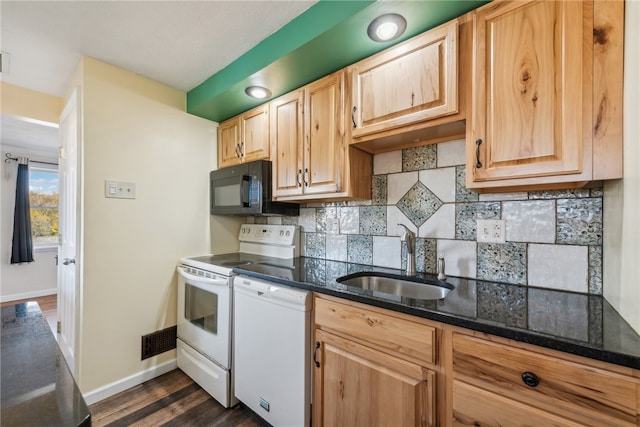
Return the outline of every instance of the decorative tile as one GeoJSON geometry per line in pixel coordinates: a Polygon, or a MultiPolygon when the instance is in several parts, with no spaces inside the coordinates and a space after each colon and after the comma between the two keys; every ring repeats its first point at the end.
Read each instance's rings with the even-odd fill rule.
{"type": "Polygon", "coordinates": [[[602,187],[598,187],[594,188],[591,188],[590,191],[590,197],[602,197],[604,196],[604,192],[602,187]]]}
{"type": "Polygon", "coordinates": [[[522,285],[527,284],[527,245],[523,243],[508,243],[478,243],[477,276],[478,279],[522,285]]]}
{"type": "Polygon", "coordinates": [[[326,260],[347,261],[347,235],[326,234],[326,260]]]}
{"type": "MultiPolygon", "coordinates": [[[[436,240],[432,239],[416,238],[416,250],[415,254],[416,262],[416,270],[420,272],[432,273],[436,273],[436,240]]],[[[406,258],[403,256],[404,264],[406,264],[406,258]]],[[[406,265],[402,267],[406,270],[406,265]]]]}
{"type": "Polygon", "coordinates": [[[337,209],[339,221],[340,233],[343,234],[359,234],[359,213],[360,209],[357,207],[341,207],[337,209]]]}
{"type": "Polygon", "coordinates": [[[588,293],[588,247],[582,246],[529,244],[528,251],[528,284],[531,286],[584,293],[588,293]]]}
{"type": "Polygon", "coordinates": [[[561,244],[594,245],[602,245],[603,228],[602,199],[598,198],[586,198],[582,199],[563,199],[557,200],[556,243],[561,244]]]}
{"type": "Polygon", "coordinates": [[[317,285],[325,286],[326,282],[326,267],[324,259],[314,258],[304,258],[304,270],[305,274],[304,281],[317,285]]]}
{"type": "Polygon", "coordinates": [[[344,262],[339,262],[327,260],[325,265],[326,267],[326,283],[329,285],[336,281],[336,279],[340,277],[348,274],[347,264],[344,262]]]}
{"type": "Polygon", "coordinates": [[[316,208],[304,208],[300,207],[300,213],[298,219],[298,224],[302,231],[306,232],[311,233],[316,231],[316,208]]]}
{"type": "Polygon", "coordinates": [[[438,169],[432,169],[419,171],[419,180],[433,193],[443,202],[455,202],[456,196],[456,172],[455,168],[442,168],[438,169]]]}
{"type": "Polygon", "coordinates": [[[292,225],[297,226],[299,217],[295,216],[283,216],[282,219],[282,225],[292,225]]]}
{"type": "Polygon", "coordinates": [[[372,236],[354,235],[348,235],[347,247],[348,255],[348,262],[362,264],[372,264],[373,255],[372,254],[373,249],[372,236]]]}
{"type": "Polygon", "coordinates": [[[267,224],[267,217],[261,216],[258,216],[254,217],[254,224],[267,224]]]}
{"type": "Polygon", "coordinates": [[[326,237],[324,233],[305,233],[305,257],[321,258],[325,258],[326,254],[326,237]]]}
{"type": "Polygon", "coordinates": [[[268,216],[267,219],[267,224],[274,225],[281,225],[282,223],[282,217],[280,216],[268,216]]]}
{"type": "Polygon", "coordinates": [[[589,294],[598,295],[602,295],[603,291],[603,286],[602,247],[600,246],[589,246],[588,251],[589,285],[588,284],[589,294]]]}
{"type": "Polygon", "coordinates": [[[478,305],[477,314],[478,318],[497,322],[512,327],[527,328],[527,288],[522,286],[490,284],[478,282],[476,288],[478,305]]]}
{"type": "Polygon", "coordinates": [[[477,242],[469,241],[437,239],[437,253],[443,253],[445,261],[445,275],[450,276],[473,278],[477,277],[476,273],[477,269],[477,242]]]}
{"type": "Polygon", "coordinates": [[[391,174],[387,176],[387,204],[393,205],[398,203],[398,201],[418,182],[419,172],[408,172],[406,173],[391,174]]]}
{"type": "Polygon", "coordinates": [[[300,256],[302,257],[306,257],[306,249],[307,233],[300,231],[300,244],[299,242],[300,256]]]}
{"type": "Polygon", "coordinates": [[[556,213],[554,200],[537,200],[535,201],[509,202],[502,202],[502,217],[506,222],[506,241],[526,242],[547,243],[555,243],[555,233],[556,213]]]}
{"type": "Polygon", "coordinates": [[[377,236],[373,236],[372,240],[373,248],[372,255],[373,253],[373,265],[392,268],[401,268],[401,245],[400,238],[396,237],[377,236]]]}
{"type": "Polygon", "coordinates": [[[458,140],[450,141],[437,144],[437,168],[452,166],[464,165],[466,161],[466,156],[465,139],[458,140]]]}
{"type": "Polygon", "coordinates": [[[499,202],[478,202],[476,203],[456,203],[456,218],[455,222],[456,228],[455,238],[462,240],[476,240],[477,219],[501,219],[501,206],[499,202]]]}
{"type": "Polygon", "coordinates": [[[337,208],[333,207],[325,207],[316,209],[316,231],[324,233],[327,232],[327,219],[332,218],[337,218],[337,208]]]}
{"type": "Polygon", "coordinates": [[[374,175],[372,178],[372,196],[371,203],[374,205],[387,205],[387,175],[374,175]]]}
{"type": "Polygon", "coordinates": [[[445,203],[429,218],[419,227],[418,234],[419,237],[451,239],[455,238],[455,203],[445,203]]]}
{"type": "Polygon", "coordinates": [[[387,206],[387,219],[386,234],[389,236],[399,236],[404,233],[404,229],[397,224],[402,224],[406,226],[413,232],[417,234],[417,229],[413,223],[399,210],[397,206],[387,206]]]}
{"type": "Polygon", "coordinates": [[[479,201],[503,201],[524,200],[528,200],[528,192],[515,192],[513,193],[489,193],[479,194],[479,201]]]}
{"type": "Polygon", "coordinates": [[[397,206],[416,226],[420,226],[442,206],[442,201],[430,191],[420,182],[418,182],[403,196],[397,204],[397,206]]]}
{"type": "Polygon", "coordinates": [[[589,189],[568,189],[564,190],[553,190],[537,191],[529,192],[529,199],[550,199],[573,198],[585,198],[590,196],[589,189]]]}
{"type": "Polygon", "coordinates": [[[347,274],[353,274],[355,273],[373,271],[374,267],[370,265],[361,264],[353,263],[349,263],[351,264],[347,264],[347,274]]]}
{"type": "Polygon", "coordinates": [[[373,156],[373,174],[376,175],[394,173],[402,172],[402,154],[401,150],[377,154],[373,156]]]}
{"type": "Polygon", "coordinates": [[[431,144],[402,150],[402,168],[403,172],[431,169],[435,168],[437,164],[436,160],[437,154],[437,149],[435,144],[431,144]]]}
{"type": "Polygon", "coordinates": [[[359,224],[360,234],[371,235],[387,235],[386,226],[387,222],[386,217],[387,206],[370,206],[368,207],[360,207],[360,219],[359,224]]]}
{"type": "Polygon", "coordinates": [[[540,289],[532,288],[528,290],[528,327],[532,330],[544,333],[585,342],[589,342],[589,318],[588,295],[562,292],[552,293],[540,289]]]}
{"type": "Polygon", "coordinates": [[[456,202],[463,202],[478,201],[479,199],[478,193],[473,192],[473,191],[466,188],[466,166],[456,166],[456,202]]]}

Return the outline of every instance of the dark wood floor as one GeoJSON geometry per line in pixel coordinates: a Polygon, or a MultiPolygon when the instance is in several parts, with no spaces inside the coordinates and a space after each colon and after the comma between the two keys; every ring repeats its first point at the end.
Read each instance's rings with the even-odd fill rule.
{"type": "MultiPolygon", "coordinates": [[[[89,406],[92,417],[92,426],[106,426],[115,427],[122,426],[207,427],[211,426],[228,427],[264,427],[269,425],[242,404],[227,410],[181,371],[177,369],[89,406]]],[[[12,305],[23,302],[36,301],[54,331],[57,318],[57,295],[1,303],[0,306],[12,305]]]]}
{"type": "Polygon", "coordinates": [[[96,427],[101,426],[162,426],[166,427],[187,426],[222,426],[255,427],[267,425],[249,409],[240,405],[230,409],[226,409],[216,401],[180,370],[175,370],[89,406],[92,417],[92,426],[96,427]]]}

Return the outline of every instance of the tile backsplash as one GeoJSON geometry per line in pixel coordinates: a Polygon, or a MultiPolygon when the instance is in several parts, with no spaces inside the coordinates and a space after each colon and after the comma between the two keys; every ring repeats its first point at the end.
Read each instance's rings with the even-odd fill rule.
{"type": "MultiPolygon", "coordinates": [[[[603,192],[601,187],[570,190],[485,194],[479,194],[465,188],[465,158],[464,139],[375,155],[371,201],[302,204],[299,217],[277,217],[267,219],[271,223],[293,224],[301,226],[301,252],[303,256],[405,269],[407,249],[400,240],[402,230],[397,224],[402,223],[416,233],[416,269],[421,272],[436,273],[437,252],[445,255],[446,275],[602,295],[602,281],[603,192]],[[506,243],[484,243],[476,241],[476,223],[477,219],[503,219],[506,225],[506,243]]],[[[255,218],[255,222],[267,222],[266,218],[255,218]]]]}

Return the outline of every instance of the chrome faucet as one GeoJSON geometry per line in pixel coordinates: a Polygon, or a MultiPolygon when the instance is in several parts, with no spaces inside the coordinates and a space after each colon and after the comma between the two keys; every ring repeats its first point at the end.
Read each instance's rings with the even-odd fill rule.
{"type": "Polygon", "coordinates": [[[408,227],[403,224],[397,224],[404,228],[404,232],[400,237],[402,242],[406,242],[407,246],[407,256],[406,275],[416,275],[415,258],[415,234],[408,227]]]}
{"type": "Polygon", "coordinates": [[[438,280],[442,281],[446,280],[444,255],[442,252],[438,253],[437,262],[437,271],[438,277],[437,275],[438,280]]]}

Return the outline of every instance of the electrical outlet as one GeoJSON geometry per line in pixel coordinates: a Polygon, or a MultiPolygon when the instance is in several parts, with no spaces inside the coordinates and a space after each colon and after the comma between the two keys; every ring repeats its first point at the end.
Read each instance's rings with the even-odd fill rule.
{"type": "Polygon", "coordinates": [[[477,220],[477,242],[506,243],[505,220],[477,220]]]}

